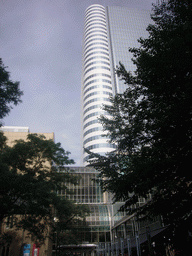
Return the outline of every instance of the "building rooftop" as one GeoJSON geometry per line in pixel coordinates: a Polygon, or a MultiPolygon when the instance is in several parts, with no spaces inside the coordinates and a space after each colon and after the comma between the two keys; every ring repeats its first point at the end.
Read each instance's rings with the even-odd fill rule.
{"type": "Polygon", "coordinates": [[[1,128],[0,126],[0,131],[7,132],[28,132],[29,134],[29,127],[15,126],[2,126],[1,128]]]}

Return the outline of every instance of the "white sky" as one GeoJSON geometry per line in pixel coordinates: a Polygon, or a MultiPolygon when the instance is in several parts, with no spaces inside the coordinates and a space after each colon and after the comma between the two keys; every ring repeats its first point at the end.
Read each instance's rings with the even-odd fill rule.
{"type": "Polygon", "coordinates": [[[24,92],[22,99],[22,103],[12,109],[9,115],[3,121],[4,125],[9,126],[26,126],[30,128],[30,132],[55,132],[55,142],[61,142],[63,148],[71,153],[70,157],[75,160],[77,166],[80,165],[81,146],[80,135],[81,131],[80,116],[81,71],[84,12],[90,4],[100,4],[106,6],[124,6],[130,8],[134,8],[151,10],[152,4],[156,0],[52,0],[0,0],[0,57],[10,73],[12,81],[20,81],[20,87],[24,92]]]}

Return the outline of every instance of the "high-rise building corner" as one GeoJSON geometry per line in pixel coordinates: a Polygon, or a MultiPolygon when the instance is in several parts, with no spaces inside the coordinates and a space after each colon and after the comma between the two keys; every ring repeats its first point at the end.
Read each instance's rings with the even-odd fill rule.
{"type": "Polygon", "coordinates": [[[150,17],[150,12],[145,10],[132,9],[123,7],[111,6],[106,7],[95,4],[88,7],[85,12],[84,31],[84,41],[82,71],[82,88],[81,92],[82,98],[82,155],[81,164],[85,166],[87,165],[88,155],[84,150],[84,147],[91,151],[102,155],[115,149],[115,145],[109,144],[108,139],[102,136],[104,134],[102,126],[99,122],[98,117],[103,114],[105,114],[102,108],[103,104],[108,106],[110,103],[109,97],[119,93],[123,93],[127,87],[124,82],[119,80],[115,72],[115,68],[119,65],[119,62],[123,63],[128,71],[134,72],[135,68],[132,61],[132,55],[129,51],[129,47],[139,47],[138,39],[141,37],[148,37],[147,27],[152,21],[150,17]]]}

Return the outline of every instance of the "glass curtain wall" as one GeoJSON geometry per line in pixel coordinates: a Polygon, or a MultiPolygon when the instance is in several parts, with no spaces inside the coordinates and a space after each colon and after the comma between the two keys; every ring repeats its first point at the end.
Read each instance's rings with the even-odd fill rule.
{"type": "Polygon", "coordinates": [[[90,215],[86,219],[86,220],[81,226],[77,227],[77,231],[79,235],[80,243],[83,242],[95,243],[102,242],[110,242],[110,216],[109,209],[107,204],[106,199],[99,185],[96,181],[98,174],[98,172],[92,168],[88,167],[74,167],[72,168],[66,168],[60,171],[69,172],[73,175],[79,179],[78,184],[74,185],[69,183],[66,184],[70,192],[67,194],[63,191],[58,191],[58,194],[62,196],[67,196],[67,198],[77,203],[86,204],[90,211],[90,215]]]}

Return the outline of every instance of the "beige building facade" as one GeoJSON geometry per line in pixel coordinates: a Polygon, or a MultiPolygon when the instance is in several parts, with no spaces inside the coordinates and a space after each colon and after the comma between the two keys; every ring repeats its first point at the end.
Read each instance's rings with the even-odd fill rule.
{"type": "MultiPolygon", "coordinates": [[[[8,146],[12,146],[15,142],[15,140],[20,140],[20,139],[24,140],[28,140],[27,139],[28,134],[30,134],[29,127],[25,127],[11,126],[5,126],[0,128],[0,132],[1,130],[7,138],[7,144],[8,146]]],[[[44,135],[46,139],[50,139],[54,141],[54,134],[53,132],[51,133],[36,133],[39,135],[44,135]]]]}
{"type": "MultiPolygon", "coordinates": [[[[0,256],[18,256],[22,255],[29,256],[52,256],[52,243],[51,238],[47,237],[44,244],[39,247],[35,245],[27,231],[23,230],[16,230],[13,225],[14,219],[14,215],[11,220],[5,219],[1,227],[1,233],[5,238],[0,246],[0,256]]],[[[25,141],[27,140],[27,137],[30,132],[28,127],[6,126],[0,128],[0,132],[1,130],[7,138],[7,146],[14,146],[15,140],[19,140],[21,139],[25,141]]],[[[46,139],[50,139],[54,141],[54,133],[36,133],[39,135],[44,135],[46,139]]],[[[48,237],[51,232],[51,230],[48,226],[48,237]]]]}

